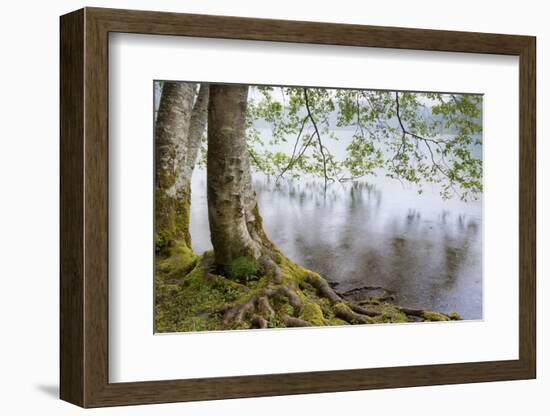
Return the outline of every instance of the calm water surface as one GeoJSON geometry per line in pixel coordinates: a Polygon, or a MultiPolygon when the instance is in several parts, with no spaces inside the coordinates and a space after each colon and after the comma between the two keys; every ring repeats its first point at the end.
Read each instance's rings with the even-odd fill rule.
{"type": "MultiPolygon", "coordinates": [[[[268,235],[290,259],[321,274],[331,280],[339,283],[339,290],[343,291],[364,286],[380,286],[395,292],[396,303],[413,308],[431,309],[449,313],[456,310],[464,319],[482,319],[482,228],[481,224],[482,206],[480,201],[465,203],[457,200],[443,201],[436,190],[426,189],[422,195],[396,181],[381,177],[343,185],[331,184],[325,194],[322,183],[317,181],[282,181],[278,184],[262,175],[256,175],[255,185],[261,212],[268,235]]],[[[211,249],[208,223],[206,193],[206,173],[198,168],[193,176],[191,226],[194,251],[198,253],[211,249]]]]}

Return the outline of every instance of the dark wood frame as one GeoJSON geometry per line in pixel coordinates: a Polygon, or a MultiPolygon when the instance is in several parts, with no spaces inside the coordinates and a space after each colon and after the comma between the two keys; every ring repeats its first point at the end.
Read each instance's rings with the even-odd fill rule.
{"type": "Polygon", "coordinates": [[[61,81],[60,104],[61,153],[60,332],[60,395],[63,400],[85,407],[91,407],[262,396],[345,391],[369,389],[526,379],[536,378],[536,278],[535,273],[536,225],[535,115],[536,97],[535,80],[536,42],[534,37],[522,36],[290,21],[93,8],[84,8],[61,17],[61,81]],[[520,74],[519,130],[520,180],[519,193],[520,197],[519,338],[519,360],[330,371],[127,383],[109,383],[108,374],[108,38],[109,32],[118,32],[303,43],[511,55],[519,56],[520,74]]]}

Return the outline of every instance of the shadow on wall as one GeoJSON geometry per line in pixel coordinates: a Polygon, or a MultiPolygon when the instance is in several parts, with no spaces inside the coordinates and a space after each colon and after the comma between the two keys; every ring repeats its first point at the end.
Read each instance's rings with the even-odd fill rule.
{"type": "Polygon", "coordinates": [[[58,399],[59,397],[59,387],[58,385],[48,384],[38,384],[40,385],[35,385],[35,389],[40,392],[44,394],[53,398],[58,399]]]}

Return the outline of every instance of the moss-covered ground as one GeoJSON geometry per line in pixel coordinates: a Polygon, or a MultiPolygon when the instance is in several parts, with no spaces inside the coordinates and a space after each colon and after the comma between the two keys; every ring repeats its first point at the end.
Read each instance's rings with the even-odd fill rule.
{"type": "Polygon", "coordinates": [[[369,316],[361,315],[358,321],[340,319],[348,313],[353,314],[347,301],[335,302],[320,294],[312,282],[322,277],[291,262],[282,256],[276,261],[282,273],[282,281],[275,283],[271,275],[262,275],[262,270],[255,265],[242,260],[233,268],[242,275],[229,278],[218,274],[213,267],[213,254],[208,252],[198,257],[183,243],[171,248],[168,255],[156,257],[155,295],[155,332],[182,332],[253,328],[257,314],[245,312],[241,319],[229,322],[224,318],[224,314],[231,306],[244,304],[255,296],[259,299],[261,294],[276,292],[269,298],[267,309],[271,312],[265,316],[265,328],[285,328],[289,321],[280,317],[292,317],[301,322],[306,322],[313,326],[337,326],[363,323],[400,323],[426,321],[445,321],[461,319],[456,313],[448,315],[433,311],[421,311],[402,308],[383,297],[371,297],[363,299],[359,304],[369,312],[369,316]],[[282,291],[277,292],[274,288],[283,286],[290,287],[299,298],[294,302],[282,291]]]}

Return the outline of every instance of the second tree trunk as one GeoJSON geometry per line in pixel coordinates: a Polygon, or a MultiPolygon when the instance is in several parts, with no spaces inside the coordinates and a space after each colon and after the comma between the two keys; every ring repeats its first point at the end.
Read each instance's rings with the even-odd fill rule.
{"type": "Polygon", "coordinates": [[[210,94],[208,126],[207,188],[209,221],[213,246],[217,265],[226,268],[238,257],[252,257],[257,259],[262,255],[268,241],[263,231],[257,205],[256,195],[253,189],[249,158],[245,134],[248,86],[210,85],[210,94]]]}

